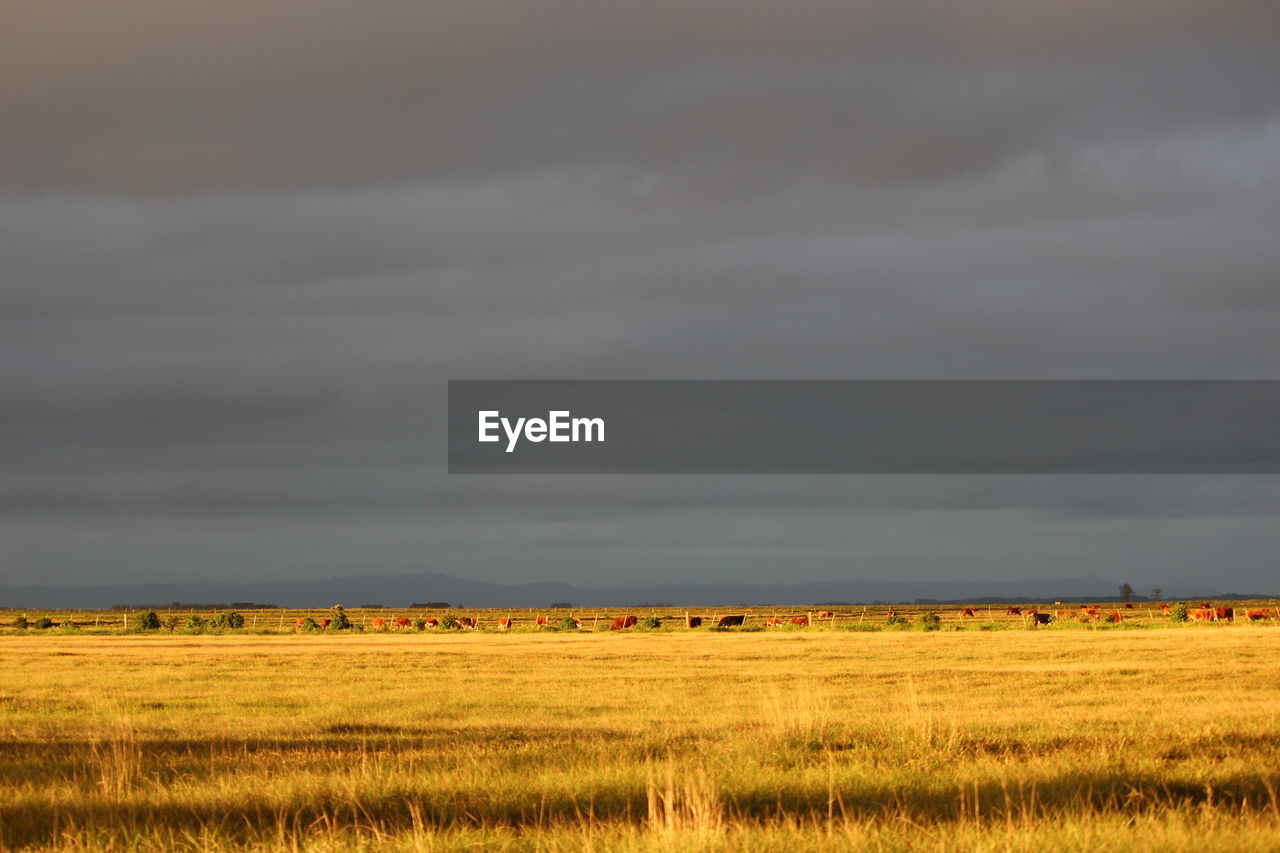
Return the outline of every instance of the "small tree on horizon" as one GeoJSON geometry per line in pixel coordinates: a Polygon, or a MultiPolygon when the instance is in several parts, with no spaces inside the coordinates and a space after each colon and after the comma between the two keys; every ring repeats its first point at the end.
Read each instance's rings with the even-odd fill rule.
{"type": "Polygon", "coordinates": [[[1123,602],[1127,603],[1131,602],[1134,595],[1134,589],[1128,582],[1120,584],[1119,589],[1120,595],[1123,602]]]}
{"type": "Polygon", "coordinates": [[[1154,587],[1151,591],[1151,596],[1153,601],[1161,601],[1163,593],[1163,589],[1159,587],[1154,587]]]}

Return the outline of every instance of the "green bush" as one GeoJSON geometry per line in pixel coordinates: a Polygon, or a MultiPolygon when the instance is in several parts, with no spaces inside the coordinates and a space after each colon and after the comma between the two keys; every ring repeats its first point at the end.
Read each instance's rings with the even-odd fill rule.
{"type": "Polygon", "coordinates": [[[1174,604],[1171,609],[1170,618],[1176,622],[1184,622],[1188,621],[1190,608],[1186,602],[1174,604]]]}
{"type": "Polygon", "coordinates": [[[35,621],[34,627],[42,630],[54,627],[54,623],[52,619],[48,617],[42,617],[35,621]]]}
{"type": "Polygon", "coordinates": [[[13,627],[20,630],[24,630],[30,627],[31,624],[25,615],[20,615],[13,621],[13,627]]]}
{"type": "Polygon", "coordinates": [[[352,628],[352,624],[342,605],[334,605],[330,610],[329,615],[330,623],[327,630],[347,630],[352,628]]]}
{"type": "Polygon", "coordinates": [[[207,626],[206,620],[202,617],[196,614],[192,614],[187,617],[185,624],[185,629],[191,631],[203,631],[207,626]]]}
{"type": "Polygon", "coordinates": [[[225,611],[217,614],[210,619],[209,626],[218,629],[239,629],[244,627],[245,621],[243,615],[234,611],[225,611]]]}
{"type": "Polygon", "coordinates": [[[312,633],[320,631],[321,629],[320,625],[312,617],[308,616],[303,619],[302,623],[298,626],[297,630],[303,632],[312,633]]]}
{"type": "Polygon", "coordinates": [[[937,631],[941,629],[941,618],[937,613],[931,612],[927,612],[921,616],[920,623],[924,631],[937,631]]]}
{"type": "Polygon", "coordinates": [[[653,630],[661,627],[661,620],[654,616],[648,616],[639,623],[641,628],[653,630]]]}
{"type": "Polygon", "coordinates": [[[179,624],[179,620],[177,616],[168,616],[162,622],[162,627],[167,631],[172,632],[176,630],[179,624]]]}
{"type": "Polygon", "coordinates": [[[559,621],[558,626],[561,629],[569,631],[574,631],[578,630],[578,625],[573,618],[565,617],[559,621]]]}
{"type": "Polygon", "coordinates": [[[424,631],[426,628],[426,624],[425,620],[421,618],[416,618],[413,623],[413,628],[418,631],[424,631]]]}
{"type": "Polygon", "coordinates": [[[887,617],[885,624],[888,626],[906,626],[910,623],[906,616],[895,614],[895,615],[887,617]]]}
{"type": "Polygon", "coordinates": [[[451,614],[447,614],[440,618],[440,628],[452,630],[457,630],[461,628],[461,624],[457,618],[457,617],[451,614]]]}
{"type": "Polygon", "coordinates": [[[146,611],[133,614],[130,618],[129,623],[130,630],[137,631],[143,631],[158,630],[161,626],[161,621],[155,611],[146,611]]]}

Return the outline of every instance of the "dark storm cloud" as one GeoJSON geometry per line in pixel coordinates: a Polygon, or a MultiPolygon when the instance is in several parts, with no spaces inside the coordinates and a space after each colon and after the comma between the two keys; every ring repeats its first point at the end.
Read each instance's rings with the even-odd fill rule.
{"type": "Polygon", "coordinates": [[[734,192],[806,179],[879,183],[952,177],[982,171],[1018,153],[1104,136],[1140,136],[1205,123],[1266,119],[1276,107],[1278,15],[1267,0],[1206,4],[1192,0],[1028,5],[1014,0],[857,3],[650,3],[546,2],[507,4],[388,2],[369,8],[339,2],[223,3],[191,7],[144,0],[119,4],[20,4],[7,13],[0,72],[0,104],[9,120],[0,150],[10,187],[139,192],[235,186],[249,189],[461,178],[602,164],[669,171],[679,178],[734,192]]]}
{"type": "Polygon", "coordinates": [[[446,378],[1280,377],[1280,241],[1280,8],[1271,2],[1005,3],[429,3],[12,4],[0,29],[0,534],[7,545],[0,572],[10,580],[303,575],[430,566],[501,579],[533,577],[609,583],[638,576],[768,577],[782,561],[798,575],[1021,576],[1119,571],[1193,581],[1210,561],[1238,587],[1269,578],[1278,487],[1269,479],[655,479],[460,482],[443,474],[446,378]]]}

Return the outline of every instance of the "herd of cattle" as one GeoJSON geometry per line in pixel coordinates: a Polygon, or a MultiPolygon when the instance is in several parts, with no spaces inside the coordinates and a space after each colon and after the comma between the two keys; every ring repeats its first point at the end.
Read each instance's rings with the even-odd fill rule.
{"type": "MultiPolygon", "coordinates": [[[[1072,621],[1084,623],[1120,623],[1136,614],[1134,604],[1125,603],[1122,607],[1104,610],[1100,605],[1085,605],[1072,609],[1041,610],[1037,607],[1007,606],[1005,617],[1018,617],[1030,628],[1055,622],[1072,621]]],[[[475,630],[481,627],[479,617],[458,615],[443,618],[429,617],[415,620],[405,616],[373,618],[368,624],[374,630],[434,630],[442,628],[458,630],[475,630]]],[[[1205,602],[1185,610],[1186,620],[1198,622],[1243,621],[1256,622],[1280,619],[1280,608],[1238,608],[1218,606],[1205,602]]],[[[808,627],[819,622],[834,624],[838,614],[830,609],[793,616],[761,616],[763,628],[808,627]]],[[[742,627],[747,624],[748,614],[741,613],[709,617],[688,615],[667,619],[688,628],[699,628],[705,625],[721,628],[742,627]]],[[[601,620],[597,616],[588,627],[580,617],[569,616],[558,619],[544,615],[535,615],[526,623],[540,630],[553,626],[576,629],[595,628],[601,620]]],[[[636,627],[642,623],[636,614],[604,618],[609,631],[620,631],[636,627]]],[[[979,607],[965,606],[957,611],[960,621],[992,616],[988,608],[982,615],[979,607]]],[[[502,632],[511,630],[518,620],[508,615],[495,618],[493,627],[502,632]]],[[[1156,612],[1172,619],[1176,611],[1169,604],[1161,604],[1156,612]]],[[[651,616],[644,620],[645,627],[655,628],[663,625],[663,620],[651,616]]],[[[307,627],[310,617],[299,617],[293,630],[300,631],[307,627]]],[[[891,608],[884,611],[884,615],[890,622],[901,616],[897,610],[891,608]]],[[[314,625],[322,630],[329,628],[330,619],[316,619],[314,625]]],[[[866,615],[865,608],[857,621],[862,622],[866,615]]]]}

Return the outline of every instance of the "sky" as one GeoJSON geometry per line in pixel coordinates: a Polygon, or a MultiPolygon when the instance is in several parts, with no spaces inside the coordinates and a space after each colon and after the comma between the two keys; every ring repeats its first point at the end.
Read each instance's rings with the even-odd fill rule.
{"type": "Polygon", "coordinates": [[[1280,5],[1271,0],[772,2],[383,2],[15,2],[0,15],[0,585],[291,579],[428,570],[493,581],[558,580],[597,586],[673,581],[1106,577],[1143,587],[1199,582],[1228,591],[1280,591],[1280,478],[1263,476],[891,477],[463,477],[445,473],[445,391],[447,379],[1280,378],[1280,5]]]}

